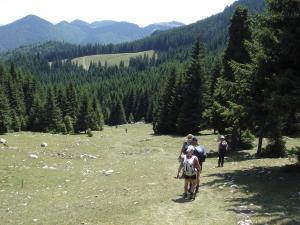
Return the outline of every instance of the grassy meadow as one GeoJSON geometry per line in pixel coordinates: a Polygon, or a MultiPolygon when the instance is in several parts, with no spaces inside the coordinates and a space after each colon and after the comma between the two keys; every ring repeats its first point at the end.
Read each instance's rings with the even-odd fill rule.
{"type": "MultiPolygon", "coordinates": [[[[0,136],[8,141],[8,147],[0,145],[0,225],[21,224],[68,224],[72,225],[121,224],[179,224],[223,225],[246,224],[300,224],[300,174],[295,172],[285,172],[285,166],[295,163],[295,159],[291,157],[276,159],[255,159],[253,150],[236,152],[228,155],[223,168],[216,168],[217,158],[207,158],[203,168],[200,190],[195,201],[184,200],[181,196],[183,192],[183,179],[173,179],[177,172],[178,164],[177,159],[184,137],[172,136],[154,136],[151,125],[133,124],[114,127],[105,127],[104,131],[94,133],[93,138],[86,135],[62,135],[24,132],[7,134],[0,136]],[[42,142],[46,142],[50,145],[44,148],[40,147],[42,142]],[[114,170],[110,175],[104,175],[107,170],[114,170]],[[38,158],[30,158],[30,154],[36,154],[38,158]]],[[[198,139],[208,150],[215,150],[217,145],[217,136],[205,131],[198,139]]],[[[291,148],[300,145],[300,138],[287,138],[287,147],[291,148]]]]}
{"type": "Polygon", "coordinates": [[[140,52],[132,53],[128,53],[108,54],[103,54],[87,56],[80,57],[72,59],[72,62],[76,64],[84,66],[82,67],[87,70],[89,67],[91,62],[96,63],[96,64],[100,61],[103,66],[107,61],[107,65],[110,66],[119,65],[121,61],[123,61],[125,66],[128,66],[130,58],[135,57],[147,55],[148,55],[150,59],[154,53],[155,52],[152,50],[140,52]]]}

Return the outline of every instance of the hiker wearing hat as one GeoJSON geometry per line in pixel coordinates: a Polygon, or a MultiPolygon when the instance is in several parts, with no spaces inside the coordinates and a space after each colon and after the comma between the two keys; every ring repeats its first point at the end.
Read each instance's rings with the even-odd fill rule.
{"type": "Polygon", "coordinates": [[[226,141],[224,136],[221,136],[220,138],[220,142],[218,148],[218,157],[219,155],[218,163],[218,167],[223,167],[224,163],[224,159],[225,155],[228,150],[228,145],[227,141],[226,141]]]}
{"type": "Polygon", "coordinates": [[[202,171],[203,167],[203,162],[205,161],[206,157],[206,152],[203,146],[199,145],[198,142],[198,138],[194,136],[192,139],[192,145],[194,146],[195,150],[193,151],[193,155],[195,155],[198,159],[200,166],[201,170],[199,172],[198,170],[196,185],[196,193],[198,193],[200,182],[200,172],[202,171]]]}
{"type": "Polygon", "coordinates": [[[178,170],[176,178],[177,178],[178,180],[181,169],[183,169],[183,175],[185,180],[184,185],[184,193],[183,197],[186,199],[187,198],[188,188],[189,183],[191,183],[191,192],[190,199],[195,199],[195,190],[197,174],[201,169],[199,162],[197,157],[193,155],[194,147],[195,146],[190,145],[187,149],[187,153],[186,155],[182,154],[182,162],[179,167],[178,170]]]}
{"type": "Polygon", "coordinates": [[[178,158],[181,163],[181,158],[182,154],[186,154],[187,149],[190,144],[191,146],[192,140],[193,137],[195,137],[191,134],[188,134],[185,139],[183,143],[182,147],[180,151],[180,153],[178,157],[178,158]]]}

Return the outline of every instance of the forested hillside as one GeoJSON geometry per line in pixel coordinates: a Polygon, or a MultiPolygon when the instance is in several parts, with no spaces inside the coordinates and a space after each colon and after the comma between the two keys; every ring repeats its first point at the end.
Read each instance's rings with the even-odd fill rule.
{"type": "Polygon", "coordinates": [[[295,134],[299,129],[299,79],[297,75],[299,71],[299,32],[299,4],[296,0],[288,2],[269,1],[267,12],[254,16],[265,8],[265,2],[261,0],[240,0],[220,13],[191,25],[164,32],[156,32],[150,37],[138,41],[115,45],[88,45],[80,46],[57,42],[50,42],[40,45],[24,47],[4,54],[5,65],[1,65],[2,87],[3,106],[0,113],[2,124],[1,132],[24,130],[58,132],[69,133],[102,129],[103,123],[114,125],[137,121],[152,122],[155,134],[177,134],[196,133],[205,128],[212,128],[220,133],[227,134],[231,137],[232,149],[237,149],[241,146],[249,146],[255,136],[259,137],[258,153],[261,154],[261,143],[263,138],[269,138],[268,150],[277,156],[284,154],[284,142],[282,138],[283,133],[295,134]],[[87,70],[70,62],[73,57],[100,54],[143,51],[154,49],[158,56],[138,56],[129,60],[128,67],[121,61],[119,65],[109,66],[105,63],[91,64],[87,70]],[[32,75],[26,75],[28,70],[32,75]],[[29,85],[28,80],[33,80],[29,85]]]}

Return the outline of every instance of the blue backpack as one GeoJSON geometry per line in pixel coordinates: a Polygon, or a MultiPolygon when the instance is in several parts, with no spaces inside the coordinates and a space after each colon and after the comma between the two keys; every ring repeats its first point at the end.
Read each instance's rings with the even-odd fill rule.
{"type": "Polygon", "coordinates": [[[205,162],[206,157],[205,152],[205,151],[204,147],[199,145],[200,146],[195,147],[195,149],[193,153],[198,158],[200,162],[205,162]]]}

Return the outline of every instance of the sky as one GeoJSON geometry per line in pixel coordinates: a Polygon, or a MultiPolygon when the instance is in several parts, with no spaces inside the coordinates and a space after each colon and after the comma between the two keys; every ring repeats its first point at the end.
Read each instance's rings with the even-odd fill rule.
{"type": "Polygon", "coordinates": [[[125,21],[135,23],[142,27],[152,23],[163,22],[176,21],[189,24],[205,18],[222,11],[228,5],[232,4],[235,0],[148,0],[146,1],[140,0],[57,0],[1,0],[0,25],[5,25],[28,15],[35,15],[55,24],[64,20],[70,22],[76,19],[79,19],[90,23],[96,21],[106,20],[125,21]]]}

